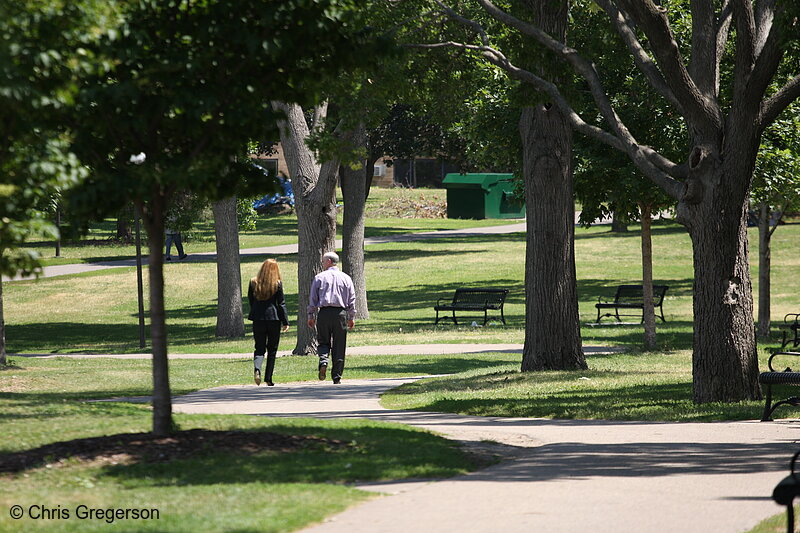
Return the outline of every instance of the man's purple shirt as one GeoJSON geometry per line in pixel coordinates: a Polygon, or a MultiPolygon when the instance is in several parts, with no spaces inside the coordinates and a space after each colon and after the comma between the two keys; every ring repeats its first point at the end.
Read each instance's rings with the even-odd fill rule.
{"type": "Polygon", "coordinates": [[[309,319],[315,319],[319,308],[329,306],[346,308],[349,321],[354,319],[356,314],[355,303],[355,292],[352,280],[349,275],[340,271],[337,267],[333,266],[316,275],[312,283],[307,311],[309,319]]]}

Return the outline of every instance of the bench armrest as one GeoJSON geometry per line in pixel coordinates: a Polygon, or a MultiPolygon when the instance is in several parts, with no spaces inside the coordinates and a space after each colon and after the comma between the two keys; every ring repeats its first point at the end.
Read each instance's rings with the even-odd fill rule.
{"type": "Polygon", "coordinates": [[[448,297],[442,297],[438,299],[436,304],[437,306],[441,305],[442,301],[444,301],[448,303],[452,303],[452,298],[448,297]]]}
{"type": "MultiPolygon", "coordinates": [[[[777,372],[779,371],[774,369],[772,363],[774,358],[778,356],[784,356],[782,355],[793,356],[800,356],[800,352],[792,352],[789,351],[785,352],[776,352],[771,355],[768,361],[768,367],[771,372],[777,372]]],[[[793,370],[789,367],[782,371],[791,371],[793,370]]]]}

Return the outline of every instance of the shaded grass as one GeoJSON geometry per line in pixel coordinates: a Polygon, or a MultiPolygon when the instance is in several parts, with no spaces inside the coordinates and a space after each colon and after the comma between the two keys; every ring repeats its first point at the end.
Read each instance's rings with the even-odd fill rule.
{"type": "MultiPolygon", "coordinates": [[[[365,207],[367,217],[365,231],[367,237],[396,234],[510,224],[518,222],[514,220],[459,220],[440,218],[410,218],[406,216],[386,216],[382,207],[385,203],[400,199],[412,200],[420,202],[443,202],[447,192],[443,189],[372,188],[365,207]]],[[[77,240],[66,240],[62,242],[60,257],[55,257],[55,242],[35,239],[25,245],[29,249],[36,250],[44,259],[44,265],[81,263],[116,260],[135,257],[135,244],[116,241],[116,219],[109,218],[91,225],[88,234],[77,240]]],[[[239,239],[241,249],[256,248],[297,243],[297,221],[295,213],[279,215],[265,215],[257,217],[255,230],[240,230],[239,239]]],[[[215,233],[213,219],[196,221],[189,235],[184,235],[184,247],[188,254],[215,251],[215,233]]],[[[338,203],[337,230],[340,237],[342,224],[341,191],[337,189],[338,203]]],[[[149,251],[146,232],[142,228],[142,254],[147,255],[149,251]]]]}
{"type": "MultiPolygon", "coordinates": [[[[758,420],[764,405],[759,401],[695,404],[692,400],[691,355],[688,351],[648,354],[641,353],[588,356],[589,370],[572,372],[548,371],[521,374],[515,364],[492,369],[478,369],[454,375],[410,383],[389,391],[382,396],[382,404],[389,408],[455,413],[477,416],[666,421],[758,420]]],[[[797,416],[792,409],[787,408],[776,413],[776,417],[797,416]]],[[[776,395],[786,392],[776,389],[776,395]]]]}
{"type": "MultiPolygon", "coordinates": [[[[153,388],[150,360],[95,358],[90,359],[58,358],[29,358],[13,357],[11,366],[0,372],[0,427],[15,439],[0,439],[0,452],[33,448],[53,441],[53,422],[59,425],[57,434],[59,440],[96,436],[119,432],[140,432],[150,430],[150,419],[142,416],[141,406],[122,403],[88,402],[107,398],[149,396],[153,388]],[[64,419],[70,419],[70,424],[61,424],[64,419]]],[[[513,362],[514,354],[454,354],[443,356],[348,356],[345,378],[370,378],[392,376],[408,376],[463,372],[471,369],[499,367],[513,362]]],[[[252,383],[252,358],[244,357],[240,359],[179,359],[169,361],[171,392],[176,395],[215,386],[252,383]]],[[[274,380],[277,384],[316,379],[317,361],[314,357],[293,356],[277,358],[274,380]]]]}
{"type": "MultiPolygon", "coordinates": [[[[7,511],[14,504],[29,509],[36,504],[73,513],[68,518],[11,520],[8,512],[0,513],[0,531],[187,531],[293,531],[319,521],[371,496],[348,485],[360,481],[450,477],[476,468],[485,463],[467,455],[453,443],[427,432],[396,424],[358,420],[275,419],[240,415],[175,415],[174,419],[181,430],[204,429],[219,431],[265,431],[290,435],[308,435],[341,441],[345,446],[309,446],[288,452],[270,450],[244,454],[209,450],[200,455],[164,461],[110,457],[100,463],[53,458],[45,466],[1,477],[0,507],[7,511]],[[78,504],[98,508],[135,508],[158,509],[159,520],[123,520],[110,524],[100,520],[78,520],[74,513],[78,504]]],[[[0,455],[58,442],[97,436],[147,432],[152,422],[148,406],[121,402],[91,402],[102,398],[147,395],[150,391],[150,362],[143,360],[45,358],[15,358],[0,374],[0,455]]],[[[251,378],[251,360],[215,360],[171,360],[171,378],[174,394],[218,384],[240,383],[251,378]]],[[[310,374],[311,357],[279,358],[278,371],[283,378],[310,374]]],[[[352,363],[352,372],[366,375],[382,372],[384,363],[365,357],[352,363]]],[[[452,366],[463,370],[473,363],[466,361],[452,366]]],[[[421,357],[420,367],[429,364],[421,357]]]]}
{"type": "MultiPolygon", "coordinates": [[[[525,322],[524,289],[525,234],[443,238],[371,245],[366,248],[366,272],[370,311],[369,320],[360,320],[348,339],[349,345],[447,343],[523,343],[525,322]],[[464,315],[459,327],[445,321],[434,327],[434,306],[438,298],[451,296],[456,287],[502,286],[511,289],[505,309],[506,327],[496,318],[485,328],[469,327],[473,319],[482,322],[482,316],[464,315]]],[[[139,352],[134,270],[130,268],[27,282],[7,283],[4,288],[8,349],[13,352],[53,353],[70,352],[118,353],[139,352]]],[[[598,298],[611,299],[617,284],[637,282],[640,278],[640,233],[611,234],[606,227],[576,228],[576,261],[580,317],[584,344],[640,349],[643,342],[640,324],[616,325],[607,319],[599,326],[593,325],[596,315],[594,305],[598,298]]],[[[216,273],[214,263],[200,261],[165,265],[166,299],[170,351],[188,353],[251,353],[252,341],[249,336],[238,339],[219,339],[214,336],[216,313],[216,273]]],[[[669,285],[664,304],[667,324],[657,323],[659,348],[666,351],[690,348],[692,340],[692,261],[689,237],[675,224],[659,223],[654,229],[654,280],[669,285]]],[[[800,224],[786,224],[774,234],[772,299],[773,335],[762,344],[775,346],[783,314],[796,311],[800,257],[793,253],[793,245],[800,237],[800,224]]],[[[293,329],[282,337],[279,350],[292,350],[295,340],[297,304],[296,254],[279,257],[293,329]]],[[[242,291],[260,263],[262,256],[246,255],[242,258],[242,291]]],[[[757,268],[753,268],[753,282],[757,290],[757,268]]]]}

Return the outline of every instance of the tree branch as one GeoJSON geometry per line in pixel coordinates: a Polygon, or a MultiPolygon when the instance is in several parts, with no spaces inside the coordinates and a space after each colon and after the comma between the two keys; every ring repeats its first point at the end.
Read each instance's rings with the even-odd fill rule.
{"type": "Polygon", "coordinates": [[[645,50],[636,36],[628,17],[622,12],[609,0],[596,0],[597,4],[607,13],[612,24],[628,48],[637,67],[646,77],[654,89],[674,105],[679,112],[683,115],[683,109],[661,74],[658,67],[645,50]]]}
{"type": "MultiPolygon", "coordinates": [[[[728,40],[730,27],[732,19],[732,8],[729,0],[725,0],[717,20],[716,43],[716,52],[715,81],[716,87],[719,87],[720,77],[720,64],[724,55],[724,51],[728,40]]],[[[716,96],[719,95],[718,89],[716,96]]]]}
{"type": "Polygon", "coordinates": [[[800,74],[793,78],[772,96],[763,102],[759,114],[759,126],[761,132],[772,123],[780,114],[784,110],[795,100],[800,98],[800,74]]]}
{"type": "Polygon", "coordinates": [[[708,38],[716,33],[716,23],[713,3],[707,1],[691,2],[692,33],[691,46],[691,61],[689,65],[689,73],[701,92],[709,99],[715,98],[718,93],[715,74],[717,63],[716,52],[717,54],[716,42],[708,38]]]}
{"type": "Polygon", "coordinates": [[[747,0],[732,0],[733,14],[736,31],[736,45],[734,75],[734,101],[741,102],[744,98],[744,93],[756,61],[755,48],[756,37],[755,19],[752,6],[747,0]]]}
{"type": "Polygon", "coordinates": [[[618,136],[585,122],[572,108],[554,84],[512,64],[500,51],[488,46],[471,45],[449,41],[441,43],[408,45],[413,48],[436,48],[453,47],[479,52],[486,60],[504,70],[510,76],[533,86],[547,94],[564,115],[573,129],[627,154],[638,168],[649,178],[676,199],[680,199],[683,189],[683,184],[674,179],[671,175],[680,177],[686,175],[685,168],[672,162],[651,148],[639,144],[621,122],[618,136]]]}
{"type": "Polygon", "coordinates": [[[769,34],[769,30],[772,26],[774,19],[776,7],[775,0],[761,0],[756,4],[755,19],[755,25],[757,32],[757,39],[755,43],[755,51],[756,55],[760,55],[769,34]]]}
{"type": "Polygon", "coordinates": [[[651,48],[666,81],[685,111],[684,116],[690,125],[701,130],[707,135],[713,135],[720,131],[724,121],[721,109],[713,96],[703,93],[697,86],[685,66],[673,34],[664,8],[655,4],[652,0],[619,0],[619,3],[626,6],[626,11],[644,32],[648,38],[651,48]]]}

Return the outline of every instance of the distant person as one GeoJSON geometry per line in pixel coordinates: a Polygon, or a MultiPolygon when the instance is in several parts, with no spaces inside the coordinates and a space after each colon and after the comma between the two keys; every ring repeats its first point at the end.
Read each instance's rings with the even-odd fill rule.
{"type": "Polygon", "coordinates": [[[267,364],[264,373],[264,382],[269,386],[274,386],[273,379],[273,374],[281,331],[286,332],[289,326],[281,277],[277,261],[273,259],[267,259],[262,264],[256,277],[252,278],[249,285],[248,294],[250,309],[248,319],[253,321],[253,333],[255,345],[254,356],[254,380],[256,385],[260,385],[262,378],[261,372],[265,353],[267,357],[267,364]]]}
{"type": "Polygon", "coordinates": [[[330,356],[333,362],[332,379],[334,384],[340,384],[344,368],[347,330],[353,328],[356,313],[355,302],[355,293],[352,278],[338,269],[339,257],[334,251],[323,254],[322,263],[323,271],[315,277],[312,283],[307,311],[308,315],[308,326],[312,328],[316,326],[319,358],[318,375],[320,380],[325,380],[330,356]]]}
{"type": "Polygon", "coordinates": [[[179,231],[166,227],[165,229],[166,243],[166,252],[165,261],[171,261],[171,247],[174,242],[178,255],[178,260],[183,260],[188,256],[184,252],[182,244],[181,234],[179,231]]]}

